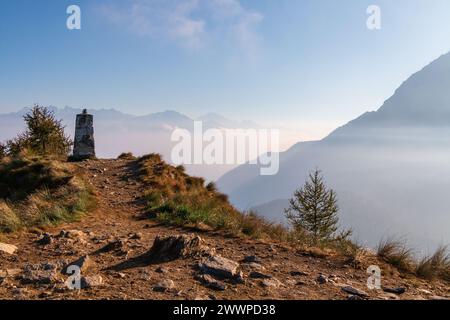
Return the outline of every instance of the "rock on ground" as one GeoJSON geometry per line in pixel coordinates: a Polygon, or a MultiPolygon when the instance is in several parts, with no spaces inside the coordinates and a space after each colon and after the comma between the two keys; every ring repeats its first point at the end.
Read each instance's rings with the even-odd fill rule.
{"type": "Polygon", "coordinates": [[[0,243],[0,251],[3,252],[7,253],[12,255],[13,254],[18,250],[18,246],[17,248],[16,246],[4,243],[0,243]]]}
{"type": "Polygon", "coordinates": [[[220,291],[222,291],[226,290],[227,287],[225,283],[222,282],[215,279],[209,275],[199,275],[195,278],[199,281],[204,285],[209,288],[220,291]]]}
{"type": "Polygon", "coordinates": [[[21,278],[22,283],[27,284],[50,284],[54,283],[58,281],[57,267],[55,265],[48,263],[43,264],[27,265],[24,270],[20,278],[21,278]]]}
{"type": "Polygon", "coordinates": [[[14,277],[21,273],[23,271],[20,269],[8,269],[4,270],[0,270],[0,278],[5,278],[14,277]]]}
{"type": "Polygon", "coordinates": [[[281,286],[282,284],[279,280],[275,278],[270,278],[272,279],[266,279],[262,280],[261,285],[262,287],[271,288],[277,288],[281,286]]]}
{"type": "Polygon", "coordinates": [[[179,236],[157,237],[156,238],[153,245],[146,255],[148,260],[152,262],[167,262],[180,259],[207,254],[209,250],[209,248],[203,244],[203,240],[199,236],[191,235],[177,235],[179,236]]]}
{"type": "Polygon", "coordinates": [[[252,255],[244,257],[243,262],[246,263],[256,263],[260,264],[262,262],[260,258],[254,255],[252,255]]]}
{"type": "Polygon", "coordinates": [[[165,279],[161,281],[157,284],[157,285],[153,287],[153,290],[157,292],[165,292],[175,288],[175,282],[169,279],[165,279]]]}
{"type": "Polygon", "coordinates": [[[329,282],[329,280],[326,276],[322,275],[319,275],[316,280],[317,282],[317,283],[321,284],[325,284],[329,282]]]}
{"type": "Polygon", "coordinates": [[[343,291],[352,295],[354,295],[365,298],[369,296],[366,292],[363,291],[353,287],[349,286],[346,286],[342,287],[342,289],[343,291]]]}
{"type": "Polygon", "coordinates": [[[213,255],[208,258],[203,260],[199,265],[200,270],[204,273],[222,278],[233,279],[237,280],[242,278],[242,274],[240,270],[240,264],[232,260],[222,257],[218,255],[213,255]]]}
{"type": "Polygon", "coordinates": [[[273,278],[273,276],[256,271],[251,271],[253,272],[250,272],[249,276],[250,278],[259,279],[269,279],[273,278]]]}
{"type": "Polygon", "coordinates": [[[44,233],[41,237],[41,238],[36,241],[38,244],[43,245],[50,245],[53,241],[53,236],[48,233],[44,233]]]}
{"type": "Polygon", "coordinates": [[[90,276],[83,276],[81,279],[81,287],[82,289],[86,289],[95,287],[102,286],[104,283],[103,278],[99,275],[92,275],[90,276]]]}
{"type": "Polygon", "coordinates": [[[382,288],[384,292],[391,293],[399,295],[404,294],[406,292],[406,288],[402,287],[394,288],[384,287],[382,288]]]}

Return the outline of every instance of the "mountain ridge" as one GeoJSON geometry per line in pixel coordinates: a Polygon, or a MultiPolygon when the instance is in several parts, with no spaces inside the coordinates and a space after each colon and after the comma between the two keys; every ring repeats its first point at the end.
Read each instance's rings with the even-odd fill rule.
{"type": "Polygon", "coordinates": [[[240,208],[253,208],[282,199],[289,199],[295,190],[303,184],[309,171],[320,168],[331,186],[341,195],[342,215],[345,226],[354,227],[358,235],[366,235],[373,247],[388,231],[404,235],[422,248],[450,241],[447,231],[450,226],[450,215],[446,214],[445,190],[450,190],[450,184],[442,178],[450,173],[450,155],[447,151],[450,144],[450,91],[450,53],[442,56],[408,78],[377,111],[368,112],[338,128],[322,140],[306,144],[300,143],[280,155],[280,170],[277,175],[268,177],[259,176],[256,169],[246,165],[233,169],[218,180],[218,189],[230,195],[231,202],[240,208]],[[424,209],[428,218],[421,215],[424,209]],[[375,223],[379,228],[371,228],[375,223]],[[405,114],[406,109],[411,113],[405,114]]]}

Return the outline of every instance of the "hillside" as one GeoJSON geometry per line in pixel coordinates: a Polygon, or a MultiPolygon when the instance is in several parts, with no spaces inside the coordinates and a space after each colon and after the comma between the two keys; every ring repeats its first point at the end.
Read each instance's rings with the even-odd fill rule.
{"type": "Polygon", "coordinates": [[[338,192],[342,221],[346,227],[352,227],[358,240],[374,247],[383,236],[394,234],[404,236],[423,253],[443,243],[449,243],[450,216],[446,194],[450,188],[448,177],[450,173],[450,138],[450,95],[448,91],[450,84],[450,54],[446,54],[407,79],[383,105],[379,110],[367,113],[336,130],[323,140],[315,142],[301,143],[280,155],[280,170],[276,176],[258,176],[258,169],[247,165],[241,166],[224,175],[218,182],[219,189],[229,195],[233,204],[240,208],[258,207],[260,212],[271,216],[282,215],[280,211],[267,213],[275,207],[266,207],[267,203],[278,202],[277,209],[282,201],[291,197],[295,189],[302,185],[310,171],[318,167],[324,172],[327,182],[338,192]]]}
{"type": "MultiPolygon", "coordinates": [[[[162,192],[167,196],[173,191],[202,193],[202,198],[219,196],[212,188],[206,189],[196,184],[197,180],[184,174],[181,168],[166,166],[154,155],[140,160],[92,160],[73,165],[92,187],[97,199],[97,207],[79,221],[22,230],[14,233],[0,235],[0,299],[350,299],[439,299],[450,296],[450,286],[440,280],[426,281],[398,271],[368,252],[360,251],[352,257],[327,249],[308,248],[264,237],[259,239],[238,233],[212,228],[209,224],[197,223],[184,227],[169,226],[149,216],[149,200],[155,191],[162,192]],[[67,276],[61,273],[69,264],[82,266],[82,290],[70,290],[63,284],[67,276]],[[378,264],[383,270],[383,290],[371,291],[367,289],[367,266],[378,264]],[[171,244],[164,242],[164,236],[183,235],[171,244]],[[170,182],[169,189],[164,190],[158,182],[170,182]],[[190,189],[189,185],[196,185],[195,189],[190,189]],[[180,238],[183,245],[180,251],[180,238]]],[[[153,212],[158,214],[164,211],[160,208],[153,212]]],[[[226,199],[222,197],[223,204],[226,209],[226,199]]],[[[235,210],[231,207],[225,210],[235,210]]]]}

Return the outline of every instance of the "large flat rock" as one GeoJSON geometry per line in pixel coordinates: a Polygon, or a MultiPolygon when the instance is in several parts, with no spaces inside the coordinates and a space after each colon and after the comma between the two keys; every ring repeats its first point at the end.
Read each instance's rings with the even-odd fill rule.
{"type": "Polygon", "coordinates": [[[0,243],[0,252],[4,252],[12,255],[13,254],[18,250],[18,246],[17,248],[16,246],[4,243],[0,243]]]}

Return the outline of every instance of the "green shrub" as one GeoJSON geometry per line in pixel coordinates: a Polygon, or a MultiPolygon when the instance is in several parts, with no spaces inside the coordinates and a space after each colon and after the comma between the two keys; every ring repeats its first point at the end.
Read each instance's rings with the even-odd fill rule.
{"type": "Polygon", "coordinates": [[[60,120],[55,119],[53,112],[48,109],[48,108],[36,105],[23,117],[26,124],[26,131],[15,138],[6,142],[3,148],[3,153],[14,157],[19,156],[22,152],[26,151],[30,154],[39,155],[52,155],[58,157],[67,157],[68,154],[72,145],[71,139],[65,135],[64,128],[60,120]]]}

